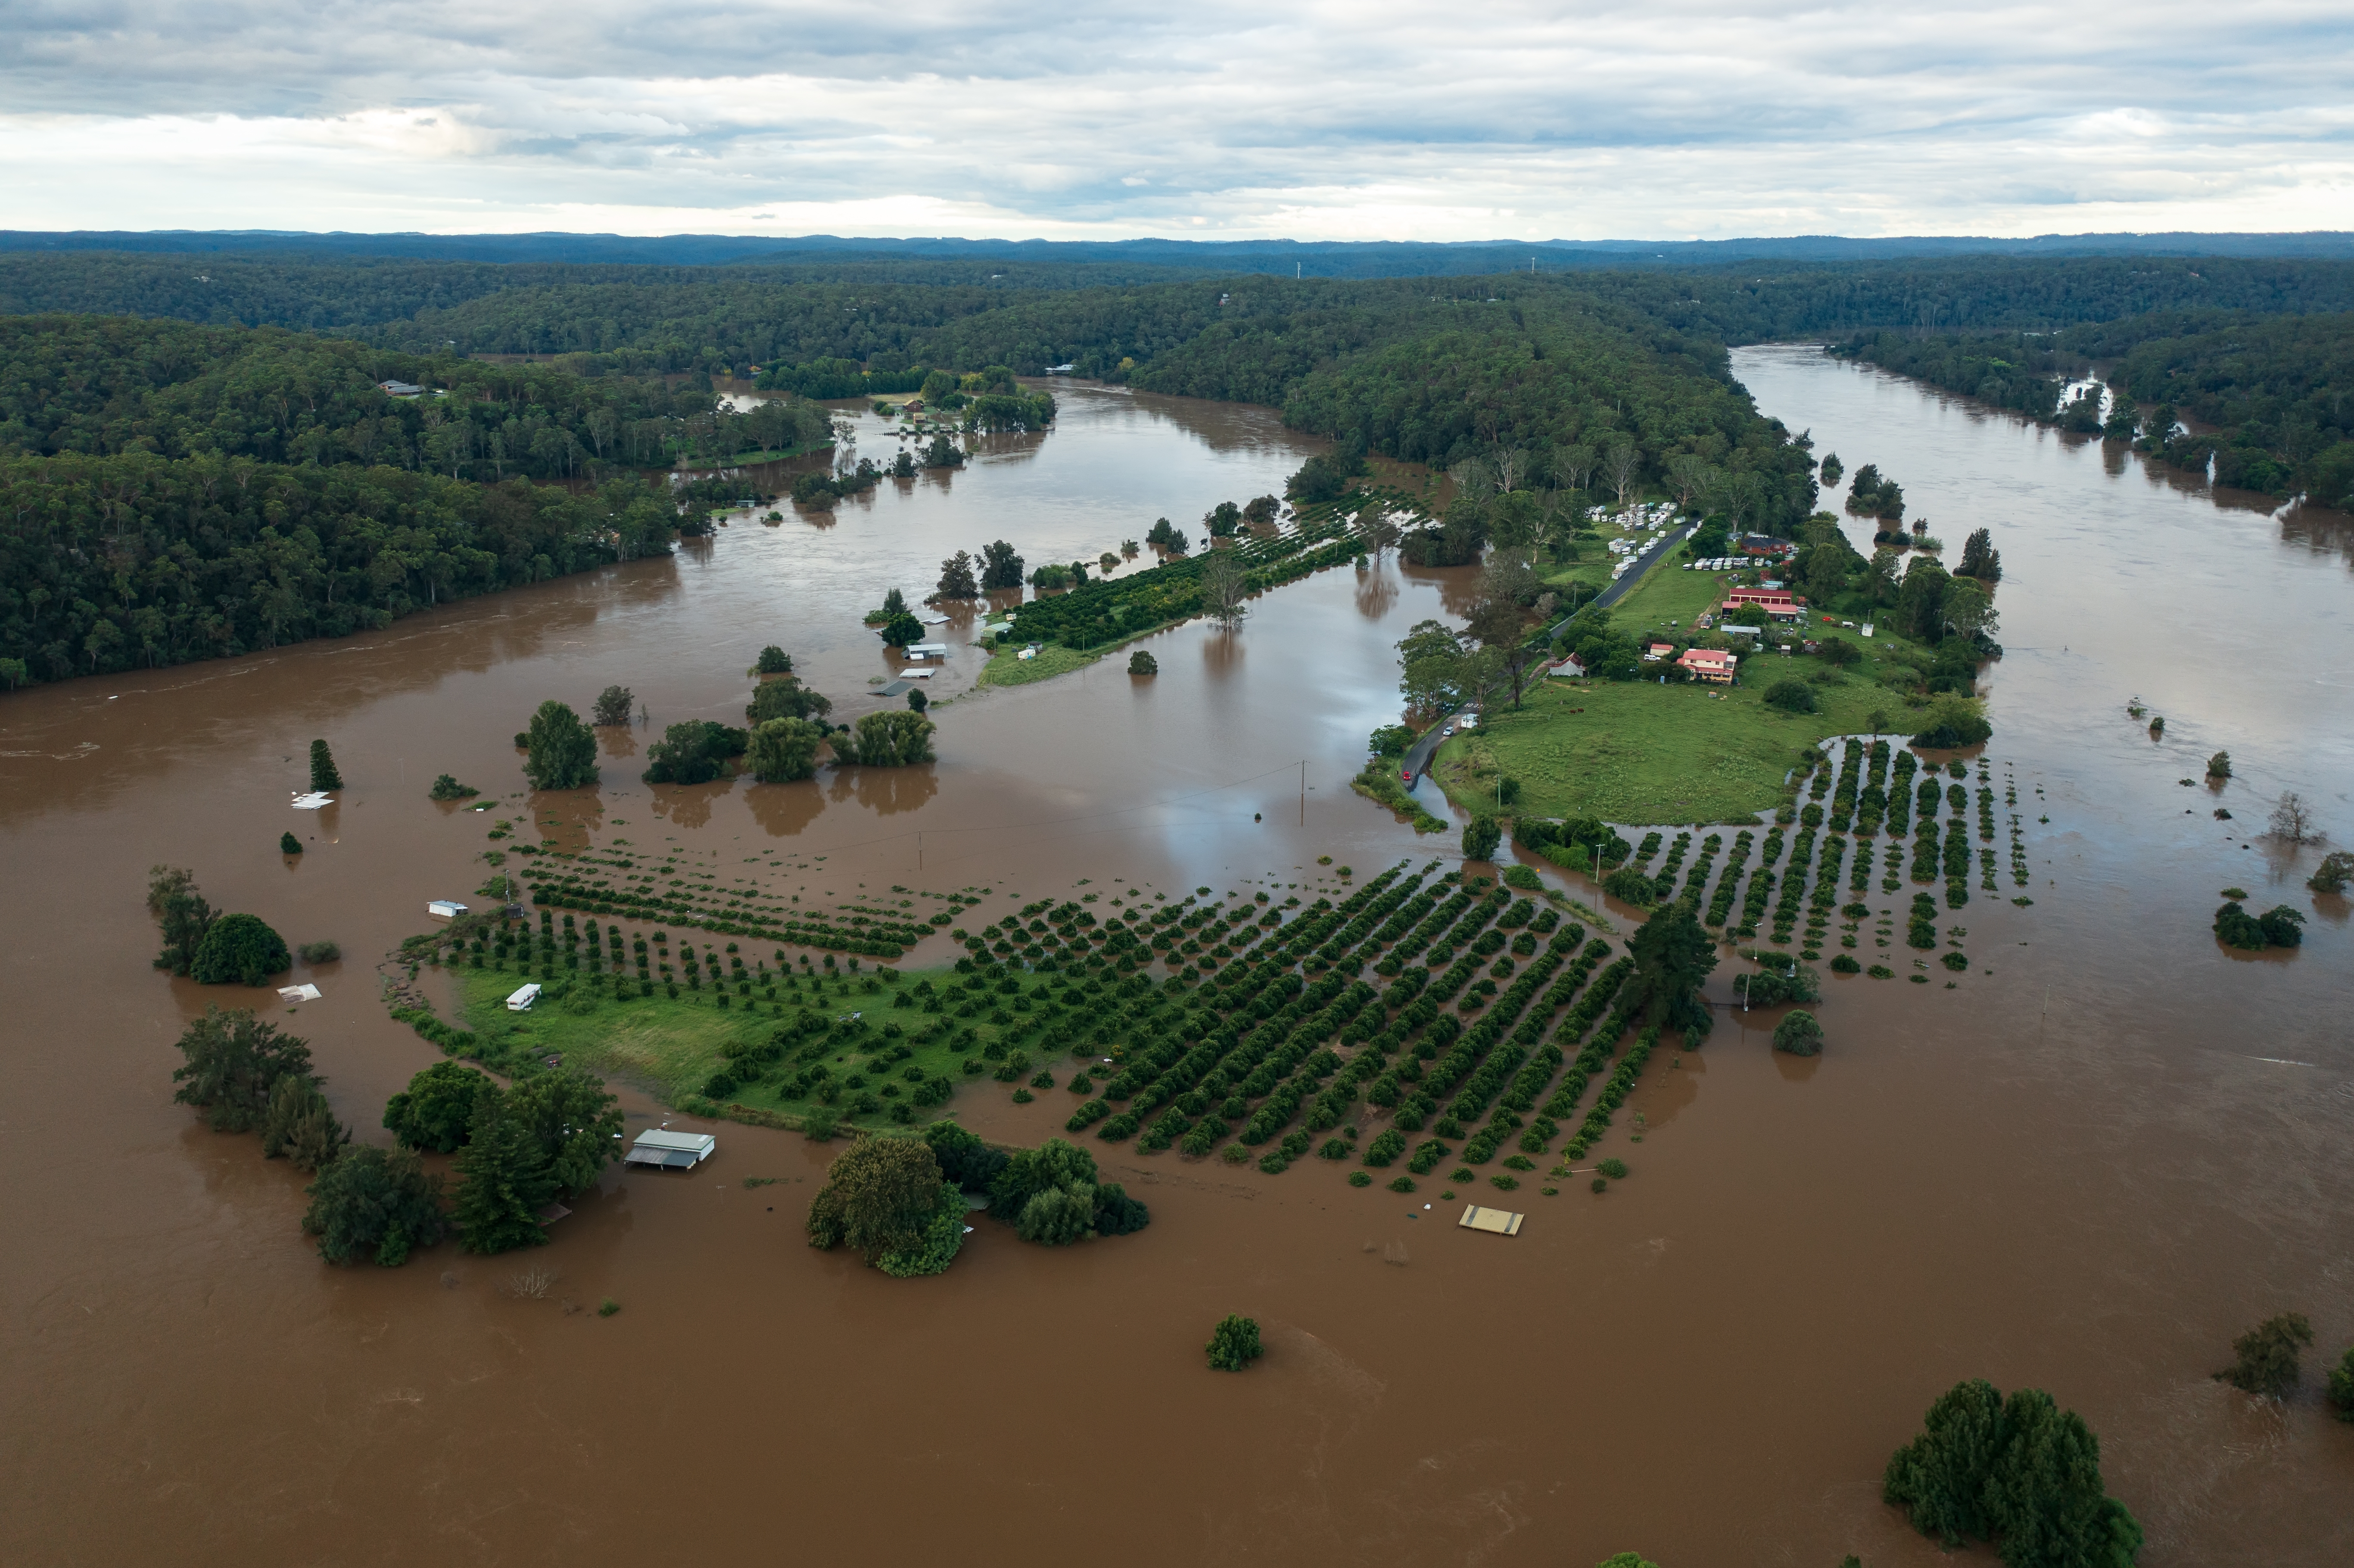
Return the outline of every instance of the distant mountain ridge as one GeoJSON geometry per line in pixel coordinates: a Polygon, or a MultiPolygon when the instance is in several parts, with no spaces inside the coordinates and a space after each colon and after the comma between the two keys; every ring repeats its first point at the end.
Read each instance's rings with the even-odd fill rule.
{"type": "Polygon", "coordinates": [[[1451,242],[1137,239],[1074,241],[813,236],[775,237],[681,234],[652,237],[547,232],[508,235],[354,234],[264,230],[0,231],[0,251],[94,252],[692,266],[913,258],[1072,264],[1113,263],[1197,272],[1296,272],[1306,277],[1358,278],[1478,274],[1528,270],[1545,271],[1657,266],[1681,268],[1750,260],[1827,262],[1985,255],[2032,257],[2111,256],[2354,259],[2354,232],[2083,234],[2023,238],[1808,236],[1715,240],[1472,240],[1451,242]]]}

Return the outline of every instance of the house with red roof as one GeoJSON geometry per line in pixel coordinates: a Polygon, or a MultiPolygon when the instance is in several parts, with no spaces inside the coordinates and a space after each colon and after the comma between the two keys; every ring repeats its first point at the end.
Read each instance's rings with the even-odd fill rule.
{"type": "Polygon", "coordinates": [[[1716,684],[1729,684],[1734,682],[1739,660],[1737,656],[1728,652],[1694,647],[1688,650],[1675,662],[1694,679],[1716,684]]]}

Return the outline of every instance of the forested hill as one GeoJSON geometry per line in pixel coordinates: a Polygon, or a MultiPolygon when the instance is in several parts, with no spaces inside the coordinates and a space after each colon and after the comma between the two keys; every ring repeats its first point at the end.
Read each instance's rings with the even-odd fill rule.
{"type": "MultiPolygon", "coordinates": [[[[1866,261],[1746,260],[1703,267],[1651,267],[1535,276],[1509,272],[1354,282],[1246,274],[1221,281],[1132,263],[844,257],[782,265],[651,266],[0,251],[0,314],[63,312],[139,315],[348,334],[416,353],[612,355],[620,369],[717,373],[778,358],[877,357],[912,352],[908,334],[1024,306],[1025,296],[1059,291],[1101,298],[1176,283],[1324,310],[1367,287],[1454,299],[1546,292],[1631,308],[1681,334],[1729,344],[1888,328],[1913,331],[2051,330],[2165,310],[2293,313],[2354,309],[2354,260],[2295,259],[1988,256],[1866,261]]],[[[1035,363],[1004,360],[1027,375],[1111,344],[1087,325],[1097,307],[1083,305],[1034,336],[1035,363]]]]}
{"type": "Polygon", "coordinates": [[[2079,432],[2136,441],[2155,457],[2201,472],[2212,466],[2217,483],[2281,495],[2303,493],[2322,504],[2354,509],[2354,311],[2287,316],[2218,311],[2159,311],[2045,334],[2000,334],[1916,335],[1895,333],[1864,334],[1836,345],[1834,351],[2079,432]],[[2088,373],[2096,361],[2106,362],[2115,404],[2104,422],[2094,397],[2062,404],[2067,378],[2088,373]],[[2200,435],[2174,429],[2185,416],[2212,429],[2200,435]]]}
{"type": "Polygon", "coordinates": [[[204,326],[120,316],[0,316],[0,452],[235,456],[267,462],[381,464],[493,482],[518,474],[541,479],[591,477],[622,467],[666,467],[681,456],[719,461],[747,451],[814,449],[831,440],[824,411],[808,403],[769,403],[740,415],[722,408],[711,388],[623,376],[584,377],[547,366],[501,366],[442,355],[420,355],[283,330],[204,326]],[[435,397],[388,397],[378,384],[388,379],[430,388],[435,397]]]}

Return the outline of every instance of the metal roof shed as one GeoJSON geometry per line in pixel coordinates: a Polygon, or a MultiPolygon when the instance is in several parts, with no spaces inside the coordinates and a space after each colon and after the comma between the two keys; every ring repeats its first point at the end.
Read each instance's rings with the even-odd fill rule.
{"type": "Polygon", "coordinates": [[[716,1152],[716,1138],[711,1135],[648,1128],[638,1136],[624,1160],[625,1165],[642,1165],[663,1169],[690,1169],[716,1152]]]}
{"type": "Polygon", "coordinates": [[[454,918],[466,913],[469,908],[465,904],[452,900],[442,899],[429,902],[429,915],[443,918],[454,918]]]}
{"type": "Polygon", "coordinates": [[[521,987],[507,998],[505,1004],[509,1011],[523,1012],[528,1011],[539,997],[542,988],[537,982],[530,982],[521,987]]]}
{"type": "Polygon", "coordinates": [[[1517,1234],[1524,1219],[1522,1213],[1488,1208],[1476,1204],[1468,1205],[1458,1223],[1459,1226],[1509,1236],[1517,1234]]]}

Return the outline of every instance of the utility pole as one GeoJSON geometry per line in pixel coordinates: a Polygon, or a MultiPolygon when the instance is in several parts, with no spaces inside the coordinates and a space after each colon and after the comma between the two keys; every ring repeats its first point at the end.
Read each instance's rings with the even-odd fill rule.
{"type": "Polygon", "coordinates": [[[1305,766],[1305,759],[1300,761],[1299,823],[1304,829],[1304,806],[1305,786],[1304,779],[1305,766]]]}

